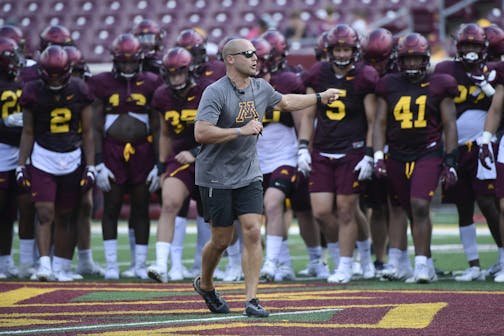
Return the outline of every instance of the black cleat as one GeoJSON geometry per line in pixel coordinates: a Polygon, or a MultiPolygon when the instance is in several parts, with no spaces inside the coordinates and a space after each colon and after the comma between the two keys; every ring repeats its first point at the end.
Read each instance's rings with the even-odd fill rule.
{"type": "Polygon", "coordinates": [[[229,307],[226,301],[222,298],[218,292],[214,289],[210,291],[203,291],[200,287],[200,276],[197,276],[193,282],[193,286],[195,290],[205,301],[210,311],[214,313],[225,314],[230,312],[229,307]]]}
{"type": "Polygon", "coordinates": [[[242,315],[245,315],[249,317],[257,317],[261,318],[269,316],[269,312],[262,307],[259,303],[259,299],[258,301],[257,297],[246,302],[245,306],[245,310],[242,315]]]}

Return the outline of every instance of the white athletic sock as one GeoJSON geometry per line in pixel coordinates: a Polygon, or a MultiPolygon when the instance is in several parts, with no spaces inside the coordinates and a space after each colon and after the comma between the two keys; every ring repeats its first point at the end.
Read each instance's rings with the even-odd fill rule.
{"type": "Polygon", "coordinates": [[[351,272],[352,269],[353,259],[352,257],[347,257],[341,256],[339,259],[339,263],[337,268],[334,269],[340,270],[346,272],[351,272]]]}
{"type": "Polygon", "coordinates": [[[167,268],[168,261],[168,257],[170,252],[170,243],[162,242],[156,242],[156,263],[158,267],[160,267],[162,272],[166,272],[167,268]]]}
{"type": "Polygon", "coordinates": [[[466,256],[467,261],[471,261],[479,259],[476,236],[476,226],[473,222],[473,224],[459,228],[460,237],[466,256]]]}
{"type": "Polygon", "coordinates": [[[307,247],[307,250],[310,261],[320,259],[322,254],[322,247],[320,246],[316,246],[312,247],[307,247]]]}
{"type": "Polygon", "coordinates": [[[72,261],[71,259],[61,258],[63,270],[65,272],[69,272],[71,271],[72,261]]]}
{"type": "Polygon", "coordinates": [[[230,265],[235,266],[241,266],[241,244],[240,239],[237,239],[235,243],[227,247],[228,261],[230,265]]]}
{"type": "Polygon", "coordinates": [[[193,269],[201,269],[201,256],[203,248],[210,238],[211,236],[211,228],[209,223],[205,222],[204,218],[200,216],[196,217],[197,231],[197,238],[194,258],[193,269]]]}
{"type": "Polygon", "coordinates": [[[34,264],[34,252],[35,240],[33,239],[20,239],[19,242],[19,263],[22,264],[26,264],[30,265],[34,264]]]}
{"type": "Polygon", "coordinates": [[[333,259],[334,265],[334,269],[336,269],[339,267],[340,259],[340,251],[339,244],[338,242],[332,243],[327,242],[327,248],[329,252],[329,253],[333,259]]]}
{"type": "Polygon", "coordinates": [[[399,261],[400,264],[403,265],[407,265],[411,266],[411,263],[409,255],[407,248],[406,250],[401,250],[401,255],[399,261]]]}
{"type": "Polygon", "coordinates": [[[370,239],[366,239],[368,240],[360,241],[356,241],[357,249],[359,253],[360,257],[360,260],[361,264],[367,264],[371,262],[371,243],[370,239]]]}
{"type": "Polygon", "coordinates": [[[289,248],[288,241],[288,239],[284,239],[286,240],[282,240],[282,242],[280,252],[278,259],[279,264],[281,265],[285,265],[290,267],[292,266],[289,248]]]}
{"type": "Polygon", "coordinates": [[[171,256],[171,267],[180,268],[182,267],[182,260],[184,243],[186,231],[187,223],[187,218],[177,216],[175,220],[175,224],[173,240],[171,244],[170,250],[171,256]]]}
{"type": "Polygon", "coordinates": [[[148,251],[148,247],[149,246],[145,245],[136,244],[135,249],[135,267],[142,268],[140,267],[145,267],[148,251]]]}
{"type": "Polygon", "coordinates": [[[276,264],[278,261],[278,259],[280,252],[283,237],[281,236],[266,235],[266,260],[270,261],[276,264]]]}
{"type": "Polygon", "coordinates": [[[52,270],[51,261],[51,260],[49,256],[41,256],[39,259],[39,265],[44,268],[47,268],[52,270]]]}
{"type": "Polygon", "coordinates": [[[396,248],[391,248],[389,249],[388,258],[388,264],[394,267],[397,267],[400,263],[402,252],[400,249],[396,248]]]}
{"type": "Polygon", "coordinates": [[[500,247],[499,249],[498,247],[498,263],[502,265],[504,265],[504,247],[500,247]]]}
{"type": "Polygon", "coordinates": [[[133,228],[129,228],[128,232],[128,236],[130,249],[130,268],[134,268],[135,266],[135,247],[136,243],[135,232],[133,228]]]}
{"type": "Polygon", "coordinates": [[[84,250],[79,250],[78,253],[78,264],[83,265],[88,264],[92,264],[93,262],[92,251],[91,249],[88,249],[84,250]]]}
{"type": "MultiPolygon", "coordinates": [[[[112,239],[110,240],[104,240],[104,251],[107,268],[116,268],[118,267],[117,260],[117,241],[116,239],[112,239]]],[[[135,261],[133,257],[132,262],[135,261]]]]}
{"type": "Polygon", "coordinates": [[[415,256],[415,268],[418,265],[422,264],[427,265],[428,265],[427,262],[427,258],[426,256],[418,255],[419,256],[415,256]]]}
{"type": "Polygon", "coordinates": [[[61,257],[54,256],[52,262],[52,269],[54,273],[60,272],[64,271],[64,258],[59,258],[61,257]]]}

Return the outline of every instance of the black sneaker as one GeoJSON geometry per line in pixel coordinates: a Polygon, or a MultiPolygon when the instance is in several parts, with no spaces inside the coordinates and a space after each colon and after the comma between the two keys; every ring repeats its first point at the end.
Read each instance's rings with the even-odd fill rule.
{"type": "Polygon", "coordinates": [[[210,291],[203,291],[200,287],[200,276],[197,276],[193,282],[193,286],[195,290],[205,301],[207,305],[211,312],[216,313],[223,313],[221,314],[229,313],[229,307],[227,303],[214,289],[210,291]]]}
{"type": "Polygon", "coordinates": [[[259,303],[259,299],[255,298],[250,300],[245,304],[245,310],[242,315],[245,315],[249,317],[260,317],[260,318],[269,316],[269,312],[262,307],[259,303]]]}

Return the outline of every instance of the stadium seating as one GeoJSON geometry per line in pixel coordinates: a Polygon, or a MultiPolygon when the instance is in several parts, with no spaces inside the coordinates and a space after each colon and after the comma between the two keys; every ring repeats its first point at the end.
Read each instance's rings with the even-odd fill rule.
{"type": "MultiPolygon", "coordinates": [[[[436,15],[439,9],[439,0],[357,0],[353,1],[341,0],[71,0],[3,0],[0,6],[0,24],[10,23],[19,25],[26,35],[27,47],[31,50],[36,50],[38,46],[38,34],[43,28],[52,23],[57,23],[67,26],[88,61],[93,62],[105,62],[110,61],[108,46],[117,34],[130,30],[133,24],[144,18],[156,19],[166,32],[165,43],[167,47],[171,46],[180,30],[197,25],[207,30],[209,42],[217,43],[225,36],[231,34],[240,34],[245,36],[260,16],[266,13],[273,17],[277,23],[279,29],[285,28],[290,14],[294,8],[302,13],[301,17],[308,23],[308,32],[311,37],[319,32],[314,28],[322,21],[321,13],[330,6],[340,13],[340,21],[344,22],[356,9],[371,9],[367,19],[370,24],[385,17],[394,18],[386,27],[398,33],[408,27],[408,16],[399,17],[395,20],[394,13],[403,8],[410,8],[415,30],[427,34],[436,29],[436,15]]],[[[475,20],[482,15],[491,21],[500,24],[504,23],[501,0],[481,0],[476,3],[465,7],[452,15],[455,20],[475,20]]],[[[455,4],[461,0],[445,0],[447,6],[455,4]]]]}

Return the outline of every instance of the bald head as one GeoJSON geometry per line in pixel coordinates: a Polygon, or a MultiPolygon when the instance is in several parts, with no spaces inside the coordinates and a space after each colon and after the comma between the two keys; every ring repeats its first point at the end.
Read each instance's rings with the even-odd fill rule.
{"type": "Polygon", "coordinates": [[[224,58],[228,55],[237,53],[248,50],[253,50],[255,49],[250,41],[246,39],[240,38],[236,38],[238,39],[233,39],[229,41],[224,45],[222,55],[223,53],[223,58],[224,58]]]}

